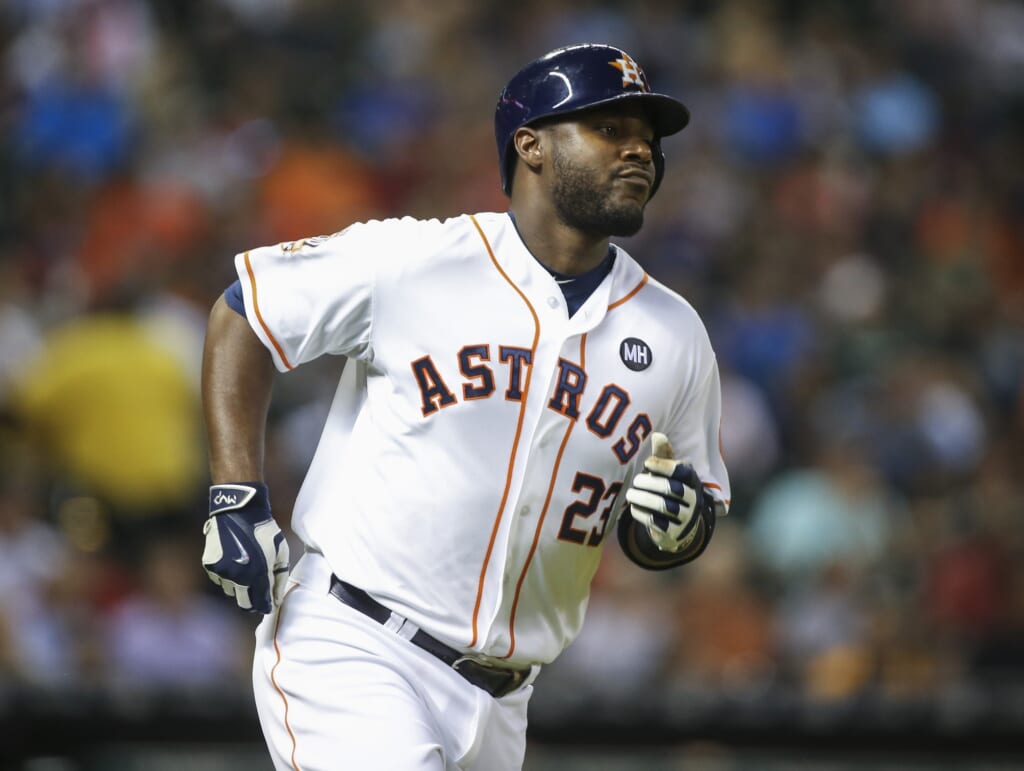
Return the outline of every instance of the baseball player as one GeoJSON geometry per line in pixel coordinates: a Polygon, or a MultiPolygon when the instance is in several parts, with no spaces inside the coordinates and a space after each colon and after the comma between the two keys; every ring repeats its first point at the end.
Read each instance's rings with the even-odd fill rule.
{"type": "Polygon", "coordinates": [[[262,728],[277,769],[517,769],[524,761],[527,705],[537,673],[575,638],[583,622],[592,576],[613,533],[627,555],[644,569],[671,569],[700,555],[729,502],[729,480],[719,451],[720,389],[715,358],[702,322],[688,302],[658,282],[609,238],[635,234],[665,171],[660,139],[684,128],[690,113],[674,98],[652,92],[643,70],[625,51],[606,45],[582,45],[555,50],[514,75],[500,96],[494,118],[501,177],[511,210],[426,221],[407,218],[353,224],[332,235],[253,249],[235,257],[239,280],[212,309],[204,358],[204,393],[213,479],[203,561],[208,575],[243,608],[267,614],[258,629],[253,684],[262,728]],[[262,473],[264,428],[275,368],[285,373],[325,353],[348,357],[313,460],[295,504],[291,526],[305,549],[289,575],[288,546],[272,515],[262,473]]]}

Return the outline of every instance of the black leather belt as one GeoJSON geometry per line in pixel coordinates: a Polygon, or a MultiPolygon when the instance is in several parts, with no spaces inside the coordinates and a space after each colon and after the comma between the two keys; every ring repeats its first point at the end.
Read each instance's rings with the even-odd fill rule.
{"type": "MultiPolygon", "coordinates": [[[[489,665],[469,657],[439,641],[420,629],[412,637],[410,641],[451,667],[470,683],[497,698],[507,695],[522,686],[531,672],[531,668],[519,669],[508,669],[489,665]]],[[[383,625],[390,619],[392,612],[364,591],[331,575],[330,593],[340,601],[383,625]]]]}

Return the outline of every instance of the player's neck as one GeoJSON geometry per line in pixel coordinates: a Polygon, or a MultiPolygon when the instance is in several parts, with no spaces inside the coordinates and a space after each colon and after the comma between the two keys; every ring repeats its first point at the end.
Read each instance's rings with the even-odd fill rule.
{"type": "Polygon", "coordinates": [[[594,237],[561,223],[550,216],[536,216],[527,208],[515,207],[512,213],[519,235],[535,258],[550,269],[562,274],[573,275],[585,273],[597,267],[608,255],[609,237],[594,237]]]}

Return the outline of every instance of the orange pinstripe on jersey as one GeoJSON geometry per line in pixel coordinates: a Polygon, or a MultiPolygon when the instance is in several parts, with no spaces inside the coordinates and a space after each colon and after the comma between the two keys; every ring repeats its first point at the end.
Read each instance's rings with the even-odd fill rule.
{"type": "Polygon", "coordinates": [[[492,554],[500,524],[511,487],[514,466],[522,430],[535,356],[540,334],[540,322],[535,310],[521,289],[512,281],[499,264],[488,240],[477,220],[473,215],[468,215],[485,245],[491,262],[502,277],[518,294],[530,312],[534,322],[534,335],[531,347],[531,364],[527,371],[515,434],[507,468],[505,484],[501,500],[499,504],[479,576],[477,593],[472,618],[472,639],[468,646],[475,646],[478,640],[478,620],[487,569],[492,554]]]}
{"type": "Polygon", "coordinates": [[[281,662],[281,653],[277,639],[284,603],[287,598],[300,584],[294,584],[282,598],[275,624],[273,639],[275,652],[277,657],[274,665],[271,670],[270,677],[272,684],[284,703],[284,724],[292,742],[291,764],[294,771],[301,771],[295,758],[297,747],[296,738],[290,726],[288,718],[289,704],[285,694],[278,684],[276,678],[276,671],[281,662]]]}
{"type": "Polygon", "coordinates": [[[293,369],[282,348],[269,329],[263,318],[259,308],[257,293],[257,286],[254,273],[249,256],[249,252],[247,250],[244,256],[245,264],[250,281],[252,300],[254,310],[257,318],[262,328],[288,370],[293,369]]]}
{"type": "Polygon", "coordinates": [[[649,279],[649,275],[645,272],[641,280],[630,292],[620,299],[609,304],[608,309],[609,311],[625,303],[634,297],[647,283],[649,279]]]}
{"type": "MultiPolygon", "coordinates": [[[[517,583],[510,614],[509,626],[510,646],[508,651],[502,658],[508,658],[513,655],[515,648],[515,619],[521,591],[530,564],[539,544],[542,528],[547,514],[560,467],[562,457],[573,429],[576,424],[577,420],[570,420],[565,432],[557,454],[550,479],[546,496],[542,510],[539,516],[532,544],[517,583]]],[[[585,370],[585,354],[587,334],[583,333],[580,340],[580,359],[579,366],[585,370]]]]}
{"type": "MultiPolygon", "coordinates": [[[[721,486],[715,483],[709,482],[703,482],[702,487],[716,489],[720,491],[722,490],[721,486]]],[[[731,505],[731,499],[726,499],[722,502],[727,506],[731,505]]]]}

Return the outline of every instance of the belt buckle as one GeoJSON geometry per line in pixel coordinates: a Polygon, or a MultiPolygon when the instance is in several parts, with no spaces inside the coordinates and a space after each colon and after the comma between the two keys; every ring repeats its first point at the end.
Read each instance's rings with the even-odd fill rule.
{"type": "Polygon", "coordinates": [[[524,671],[506,669],[494,666],[472,655],[462,655],[451,664],[452,668],[465,678],[470,679],[467,673],[459,667],[465,664],[475,665],[489,674],[503,676],[506,680],[505,684],[491,693],[493,697],[500,698],[518,689],[527,680],[524,671]]]}
{"type": "Polygon", "coordinates": [[[507,685],[494,694],[495,698],[500,698],[517,690],[525,683],[527,676],[525,672],[520,670],[508,670],[509,677],[507,685]]]}
{"type": "Polygon", "coordinates": [[[481,659],[472,655],[465,654],[458,657],[451,665],[454,670],[463,676],[464,673],[460,666],[466,664],[470,664],[487,669],[496,669],[486,663],[481,659]]]}

